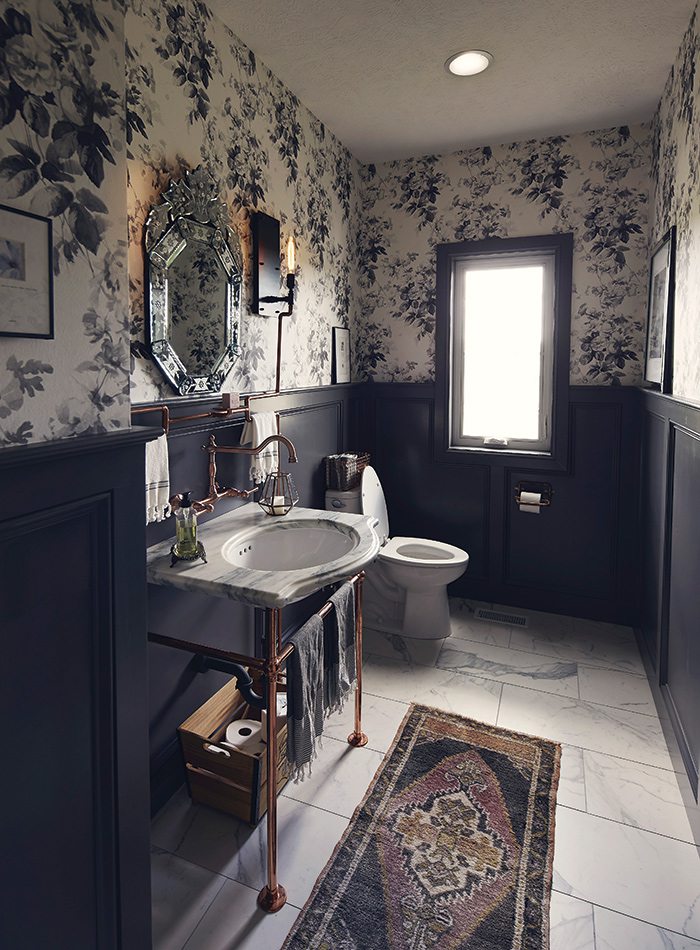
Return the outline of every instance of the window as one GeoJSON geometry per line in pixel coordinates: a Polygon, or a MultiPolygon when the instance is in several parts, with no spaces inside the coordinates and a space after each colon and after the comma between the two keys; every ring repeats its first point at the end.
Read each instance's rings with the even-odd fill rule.
{"type": "Polygon", "coordinates": [[[442,246],[438,249],[438,329],[437,364],[438,401],[442,392],[445,439],[447,452],[525,453],[549,456],[553,454],[557,422],[563,416],[559,396],[567,397],[571,282],[571,237],[565,234],[523,239],[501,239],[442,246]]]}

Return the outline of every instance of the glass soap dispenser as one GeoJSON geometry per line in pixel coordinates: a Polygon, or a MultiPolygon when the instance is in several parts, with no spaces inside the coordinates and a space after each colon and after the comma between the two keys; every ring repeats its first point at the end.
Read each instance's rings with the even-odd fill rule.
{"type": "Polygon", "coordinates": [[[183,492],[180,506],[175,510],[176,541],[173,553],[178,559],[191,560],[197,558],[198,554],[197,529],[197,515],[191,501],[191,491],[183,492]]]}

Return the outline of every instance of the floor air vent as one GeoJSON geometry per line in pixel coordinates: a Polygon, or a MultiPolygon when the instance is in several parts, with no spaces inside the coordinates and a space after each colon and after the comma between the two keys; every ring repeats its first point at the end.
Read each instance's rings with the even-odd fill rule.
{"type": "Polygon", "coordinates": [[[475,618],[480,620],[508,626],[528,627],[528,618],[521,615],[507,613],[480,608],[475,611],[475,618]]]}

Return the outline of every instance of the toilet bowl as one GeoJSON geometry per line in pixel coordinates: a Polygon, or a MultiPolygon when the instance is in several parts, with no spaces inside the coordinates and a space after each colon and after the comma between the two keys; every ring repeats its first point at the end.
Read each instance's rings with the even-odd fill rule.
{"type": "Polygon", "coordinates": [[[375,470],[368,466],[363,472],[361,485],[357,490],[344,492],[329,490],[326,494],[326,509],[373,515],[377,520],[377,528],[382,546],[376,561],[366,569],[363,621],[368,628],[418,639],[441,639],[450,636],[450,624],[447,585],[460,577],[467,568],[469,555],[460,548],[438,541],[409,537],[389,538],[389,524],[384,493],[375,470]]]}

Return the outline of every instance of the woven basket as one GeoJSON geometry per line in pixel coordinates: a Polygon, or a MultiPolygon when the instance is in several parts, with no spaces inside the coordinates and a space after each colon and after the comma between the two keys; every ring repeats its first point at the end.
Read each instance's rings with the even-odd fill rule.
{"type": "Polygon", "coordinates": [[[349,491],[359,486],[362,473],[370,461],[370,455],[366,453],[346,453],[338,455],[333,455],[325,458],[326,481],[326,489],[349,491]]]}

